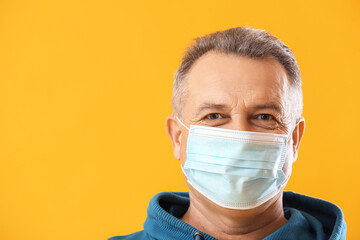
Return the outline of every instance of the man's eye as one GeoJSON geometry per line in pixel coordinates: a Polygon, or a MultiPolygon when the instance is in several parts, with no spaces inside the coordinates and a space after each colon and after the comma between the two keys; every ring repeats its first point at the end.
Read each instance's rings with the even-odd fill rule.
{"type": "Polygon", "coordinates": [[[213,113],[206,115],[206,117],[204,118],[213,120],[216,119],[221,119],[222,118],[221,114],[217,113],[213,113]]]}
{"type": "Polygon", "coordinates": [[[258,115],[257,119],[267,121],[276,119],[272,116],[273,115],[268,114],[262,114],[258,115]]]}

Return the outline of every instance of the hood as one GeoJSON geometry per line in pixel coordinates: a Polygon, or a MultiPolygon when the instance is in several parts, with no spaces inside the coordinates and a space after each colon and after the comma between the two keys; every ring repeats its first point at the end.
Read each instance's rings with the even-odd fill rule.
{"type": "Polygon", "coordinates": [[[312,228],[320,234],[319,231],[323,231],[323,235],[325,235],[325,239],[334,240],[341,240],[346,238],[346,224],[344,218],[343,212],[339,207],[334,204],[327,201],[315,198],[292,192],[284,192],[283,198],[283,202],[285,214],[285,217],[289,219],[287,215],[291,213],[300,213],[308,222],[312,228]]]}
{"type": "MultiPolygon", "coordinates": [[[[263,240],[288,239],[295,239],[294,236],[298,236],[301,239],[316,239],[345,240],[346,226],[343,214],[340,208],[329,202],[322,200],[291,192],[284,192],[283,199],[284,210],[285,216],[288,220],[282,227],[272,234],[263,240]]],[[[158,194],[151,199],[148,209],[148,216],[144,224],[144,232],[150,239],[169,240],[177,239],[190,240],[194,240],[193,235],[197,232],[203,233],[205,240],[215,240],[215,238],[205,233],[200,231],[184,222],[179,220],[185,213],[189,206],[189,194],[186,192],[164,192],[158,194]]]]}

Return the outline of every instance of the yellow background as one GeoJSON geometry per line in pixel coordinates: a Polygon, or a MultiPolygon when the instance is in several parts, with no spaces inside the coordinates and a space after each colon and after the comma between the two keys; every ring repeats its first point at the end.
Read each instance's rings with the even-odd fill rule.
{"type": "Polygon", "coordinates": [[[306,131],[292,177],[286,189],[328,200],[337,204],[343,209],[348,228],[348,239],[360,239],[359,217],[360,209],[359,173],[360,165],[359,145],[360,37],[360,4],[358,0],[336,1],[209,1],[76,1],[72,0],[44,1],[33,0],[29,1],[1,0],[0,6],[0,240],[41,239],[104,239],[116,235],[126,234],[142,229],[148,203],[151,197],[161,191],[187,191],[178,162],[173,158],[171,144],[165,132],[165,117],[171,113],[172,80],[184,50],[194,37],[236,26],[249,26],[266,29],[284,41],[293,51],[302,71],[306,125],[306,131]]]}

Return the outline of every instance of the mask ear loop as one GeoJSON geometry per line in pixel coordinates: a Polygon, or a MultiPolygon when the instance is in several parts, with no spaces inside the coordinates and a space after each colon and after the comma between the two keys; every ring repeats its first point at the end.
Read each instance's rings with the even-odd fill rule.
{"type": "MultiPolygon", "coordinates": [[[[298,121],[296,121],[295,126],[292,130],[287,139],[287,143],[291,138],[292,140],[292,136],[297,124],[300,122],[298,121]]],[[[295,158],[293,161],[293,164],[296,160],[295,158]]]]}
{"type": "MultiPolygon", "coordinates": [[[[286,178],[282,184],[281,185],[280,190],[281,188],[284,189],[288,182],[290,178],[291,174],[291,172],[286,178]]],[[[292,142],[292,135],[295,128],[293,128],[291,132],[290,130],[290,133],[287,137],[286,142],[286,146],[289,142],[290,139],[292,142]]],[[[293,159],[293,163],[297,160],[295,159],[294,161],[293,159]]],[[[287,151],[287,146],[286,148],[286,153],[287,151]]],[[[286,159],[286,156],[285,157],[286,159]]]]}
{"type": "MultiPolygon", "coordinates": [[[[189,131],[189,128],[177,117],[179,116],[175,116],[178,122],[189,131]]],[[[183,173],[186,177],[187,178],[186,174],[181,163],[181,160],[180,163],[181,169],[183,173]]],[[[188,179],[187,180],[188,182],[188,179]]]]}
{"type": "Polygon", "coordinates": [[[180,119],[176,116],[177,121],[188,130],[190,130],[180,119]]]}
{"type": "Polygon", "coordinates": [[[286,142],[288,143],[291,139],[292,141],[292,139],[293,129],[287,137],[286,142]]]}

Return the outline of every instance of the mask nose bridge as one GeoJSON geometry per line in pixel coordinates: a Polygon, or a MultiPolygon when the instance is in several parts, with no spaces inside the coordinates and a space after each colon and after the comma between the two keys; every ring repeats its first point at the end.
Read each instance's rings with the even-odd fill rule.
{"type": "MultiPolygon", "coordinates": [[[[293,139],[292,138],[292,134],[294,129],[291,131],[290,131],[286,138],[286,144],[289,144],[289,140],[293,139]]],[[[185,125],[178,117],[179,116],[175,116],[175,117],[180,124],[189,131],[190,131],[190,128],[185,125]]],[[[230,129],[228,130],[241,131],[248,131],[246,130],[230,129]]]]}

